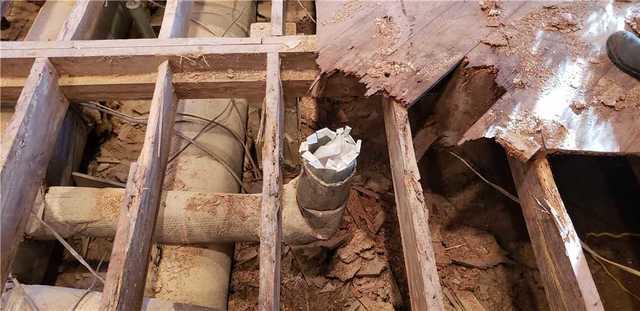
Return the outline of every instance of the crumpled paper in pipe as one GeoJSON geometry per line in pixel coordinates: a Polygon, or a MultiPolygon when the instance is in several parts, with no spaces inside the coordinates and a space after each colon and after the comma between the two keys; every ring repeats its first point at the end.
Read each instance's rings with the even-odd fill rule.
{"type": "Polygon", "coordinates": [[[328,169],[340,172],[354,167],[361,148],[361,140],[355,141],[349,134],[351,129],[348,125],[343,128],[339,128],[335,132],[327,128],[319,130],[309,136],[300,144],[299,152],[304,159],[315,169],[328,169]]]}

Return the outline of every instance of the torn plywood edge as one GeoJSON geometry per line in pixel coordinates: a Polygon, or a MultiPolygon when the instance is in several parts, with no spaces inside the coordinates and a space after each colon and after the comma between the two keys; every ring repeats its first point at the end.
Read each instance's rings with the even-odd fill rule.
{"type": "Polygon", "coordinates": [[[605,154],[636,154],[640,152],[640,82],[617,69],[609,60],[606,51],[606,39],[612,33],[625,28],[625,24],[639,7],[637,3],[612,2],[577,2],[552,5],[539,3],[528,4],[534,10],[521,10],[522,15],[512,18],[510,23],[503,25],[469,53],[469,66],[493,66],[498,70],[497,83],[508,92],[469,129],[459,143],[481,138],[494,138],[513,156],[523,161],[528,160],[540,149],[550,152],[571,152],[605,154]]]}
{"type": "Polygon", "coordinates": [[[382,91],[407,106],[411,105],[439,81],[459,63],[467,53],[479,44],[482,39],[495,30],[500,21],[497,15],[502,15],[506,19],[527,5],[521,2],[509,3],[503,8],[488,11],[485,3],[454,1],[350,1],[318,0],[317,10],[318,20],[318,56],[317,60],[322,72],[328,74],[338,71],[355,76],[367,86],[366,96],[382,91]]]}

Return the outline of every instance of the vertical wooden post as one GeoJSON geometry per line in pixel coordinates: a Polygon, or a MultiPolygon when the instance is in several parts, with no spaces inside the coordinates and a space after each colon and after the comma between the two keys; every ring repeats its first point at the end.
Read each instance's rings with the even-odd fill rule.
{"type": "Polygon", "coordinates": [[[550,166],[544,154],[536,154],[528,163],[523,163],[510,156],[509,161],[523,213],[540,273],[544,284],[546,296],[552,310],[604,310],[584,255],[579,238],[568,215],[556,186],[550,166]]]}
{"type": "MultiPolygon", "coordinates": [[[[102,310],[141,310],[150,252],[155,225],[160,203],[163,182],[167,164],[173,130],[177,100],[172,82],[173,80],[169,62],[165,61],[159,67],[142,150],[137,162],[132,165],[127,186],[124,205],[121,210],[102,299],[102,310]]],[[[173,0],[168,2],[160,33],[161,38],[178,37],[184,35],[192,1],[173,0]]]]}
{"type": "Polygon", "coordinates": [[[396,207],[400,228],[412,310],[444,310],[442,292],[439,281],[428,223],[428,211],[426,207],[420,182],[420,177],[415,157],[407,109],[393,100],[385,98],[383,103],[385,128],[389,153],[389,157],[395,194],[396,207]]]}

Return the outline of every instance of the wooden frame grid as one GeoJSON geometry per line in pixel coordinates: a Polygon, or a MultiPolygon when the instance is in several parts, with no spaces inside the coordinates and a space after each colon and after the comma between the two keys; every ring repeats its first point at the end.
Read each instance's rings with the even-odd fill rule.
{"type": "MultiPolygon", "coordinates": [[[[191,0],[168,0],[159,39],[76,41],[84,38],[101,11],[101,1],[78,1],[58,37],[58,42],[7,42],[0,46],[1,71],[0,92],[3,100],[17,100],[16,112],[3,138],[1,158],[1,291],[46,168],[55,140],[49,139],[57,133],[69,103],[73,100],[152,99],[143,148],[138,160],[131,168],[102,299],[103,310],[139,310],[142,304],[147,265],[158,208],[177,100],[195,98],[264,97],[263,185],[261,202],[259,310],[279,310],[282,225],[281,207],[282,177],[281,168],[284,120],[283,94],[294,97],[305,96],[317,77],[315,36],[284,36],[284,0],[272,0],[272,36],[264,38],[183,38],[191,0]]],[[[602,305],[572,225],[556,189],[546,159],[543,154],[529,163],[510,162],[538,263],[545,276],[543,280],[550,305],[557,310],[602,310],[602,305]],[[540,215],[540,205],[548,208],[549,214],[540,215]]],[[[390,98],[384,98],[382,105],[412,310],[443,310],[444,306],[428,224],[428,213],[420,184],[407,109],[390,98]]]]}

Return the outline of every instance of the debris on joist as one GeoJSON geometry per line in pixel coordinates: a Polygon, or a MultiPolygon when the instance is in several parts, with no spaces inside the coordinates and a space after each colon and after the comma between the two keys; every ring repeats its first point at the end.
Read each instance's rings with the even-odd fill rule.
{"type": "Polygon", "coordinates": [[[510,16],[520,9],[521,5],[505,4],[496,5],[496,1],[485,1],[480,5],[476,2],[415,1],[405,2],[382,1],[366,6],[358,5],[359,2],[321,0],[318,6],[318,63],[322,72],[332,72],[337,70],[356,77],[367,86],[367,96],[380,92],[394,98],[406,106],[410,106],[459,64],[463,57],[488,35],[497,30],[492,27],[485,27],[487,15],[493,19],[500,19],[502,24],[503,16],[510,16]]]}

